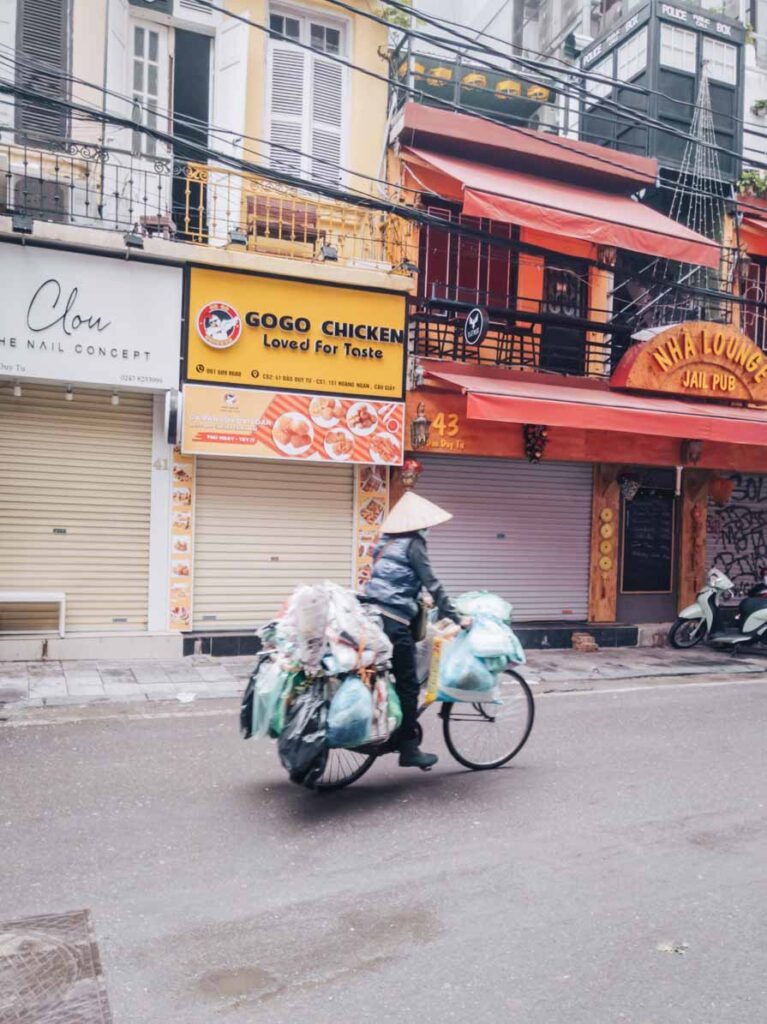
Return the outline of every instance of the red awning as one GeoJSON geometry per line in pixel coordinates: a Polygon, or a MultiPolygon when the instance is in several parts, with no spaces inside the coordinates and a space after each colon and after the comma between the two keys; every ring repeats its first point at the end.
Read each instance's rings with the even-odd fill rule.
{"type": "Polygon", "coordinates": [[[484,375],[439,368],[438,364],[432,363],[424,367],[426,379],[467,394],[466,414],[469,419],[513,423],[540,423],[548,426],[575,428],[623,433],[752,445],[767,445],[767,411],[637,396],[614,392],[597,387],[557,385],[484,375]]]}
{"type": "Polygon", "coordinates": [[[545,232],[584,239],[600,245],[613,246],[686,263],[715,267],[719,265],[720,250],[717,244],[652,209],[625,196],[534,176],[504,168],[478,164],[467,160],[411,148],[402,150],[403,159],[412,166],[416,179],[419,166],[438,176],[449,188],[450,199],[461,194],[464,214],[516,224],[545,232]]]}

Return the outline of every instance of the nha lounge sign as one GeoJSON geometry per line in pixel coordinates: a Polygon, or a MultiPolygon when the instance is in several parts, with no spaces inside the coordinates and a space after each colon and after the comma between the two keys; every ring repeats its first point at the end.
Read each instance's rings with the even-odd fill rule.
{"type": "Polygon", "coordinates": [[[611,378],[611,387],[737,402],[767,403],[767,355],[749,338],[733,326],[701,321],[680,323],[661,330],[652,339],[633,346],[622,358],[611,378]]]}

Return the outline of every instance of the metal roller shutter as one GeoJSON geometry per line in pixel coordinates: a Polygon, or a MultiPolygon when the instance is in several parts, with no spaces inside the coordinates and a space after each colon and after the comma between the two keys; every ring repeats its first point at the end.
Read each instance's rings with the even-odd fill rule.
{"type": "Polygon", "coordinates": [[[753,475],[738,475],[731,499],[724,507],[717,506],[713,501],[709,502],[707,521],[707,567],[715,566],[728,575],[735,585],[735,603],[744,597],[750,588],[758,581],[760,569],[767,566],[767,476],[753,475]]]}
{"type": "Polygon", "coordinates": [[[515,620],[558,619],[582,620],[587,619],[592,488],[592,468],[586,464],[541,462],[538,466],[516,460],[425,457],[418,492],[453,513],[454,519],[429,533],[429,551],[434,568],[452,596],[471,589],[490,589],[513,603],[515,620]]]}
{"type": "Polygon", "coordinates": [[[353,535],[353,467],[286,462],[205,458],[197,458],[195,509],[194,619],[195,628],[252,627],[268,621],[299,582],[311,583],[328,579],[349,587],[352,573],[353,535]]]}
{"type": "MultiPolygon", "coordinates": [[[[152,396],[121,394],[119,406],[112,406],[109,392],[76,388],[73,402],[64,401],[64,389],[24,384],[21,398],[13,398],[8,387],[0,389],[0,590],[61,590],[67,593],[67,630],[142,630],[147,629],[152,437],[152,396]]],[[[0,605],[0,631],[56,628],[55,608],[0,605]]]]}

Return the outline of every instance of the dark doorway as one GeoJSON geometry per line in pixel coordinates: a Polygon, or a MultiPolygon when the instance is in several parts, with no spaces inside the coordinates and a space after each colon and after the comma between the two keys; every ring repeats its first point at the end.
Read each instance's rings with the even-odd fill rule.
{"type": "Polygon", "coordinates": [[[588,278],[588,264],[582,261],[557,256],[547,260],[544,269],[542,312],[556,316],[557,322],[543,324],[540,346],[540,368],[554,372],[582,376],[585,369],[585,332],[582,327],[568,326],[567,319],[586,318],[587,312],[588,278]]]}
{"type": "Polygon", "coordinates": [[[174,147],[174,162],[176,169],[173,180],[173,218],[179,236],[202,241],[207,240],[207,190],[204,184],[186,176],[182,168],[186,162],[205,163],[204,156],[197,147],[208,145],[208,135],[210,111],[210,37],[196,33],[177,29],[175,33],[175,55],[173,73],[173,131],[177,141],[174,147]]]}
{"type": "Polygon", "coordinates": [[[621,500],[620,562],[617,616],[619,621],[631,623],[669,622],[677,616],[677,578],[679,519],[679,500],[675,494],[676,471],[669,469],[638,468],[629,474],[641,484],[632,501],[621,500]]]}

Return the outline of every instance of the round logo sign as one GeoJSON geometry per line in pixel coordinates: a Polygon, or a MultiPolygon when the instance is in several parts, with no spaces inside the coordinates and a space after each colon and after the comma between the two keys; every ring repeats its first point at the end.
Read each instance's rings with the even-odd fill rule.
{"type": "Polygon", "coordinates": [[[481,308],[477,307],[470,311],[464,325],[464,339],[467,345],[474,346],[481,344],[487,333],[489,322],[487,311],[481,308]]]}
{"type": "Polygon", "coordinates": [[[242,330],[242,323],[239,315],[233,307],[223,302],[213,302],[207,304],[199,311],[196,321],[197,332],[203,342],[210,347],[216,349],[225,349],[231,347],[239,340],[242,330]]]}

